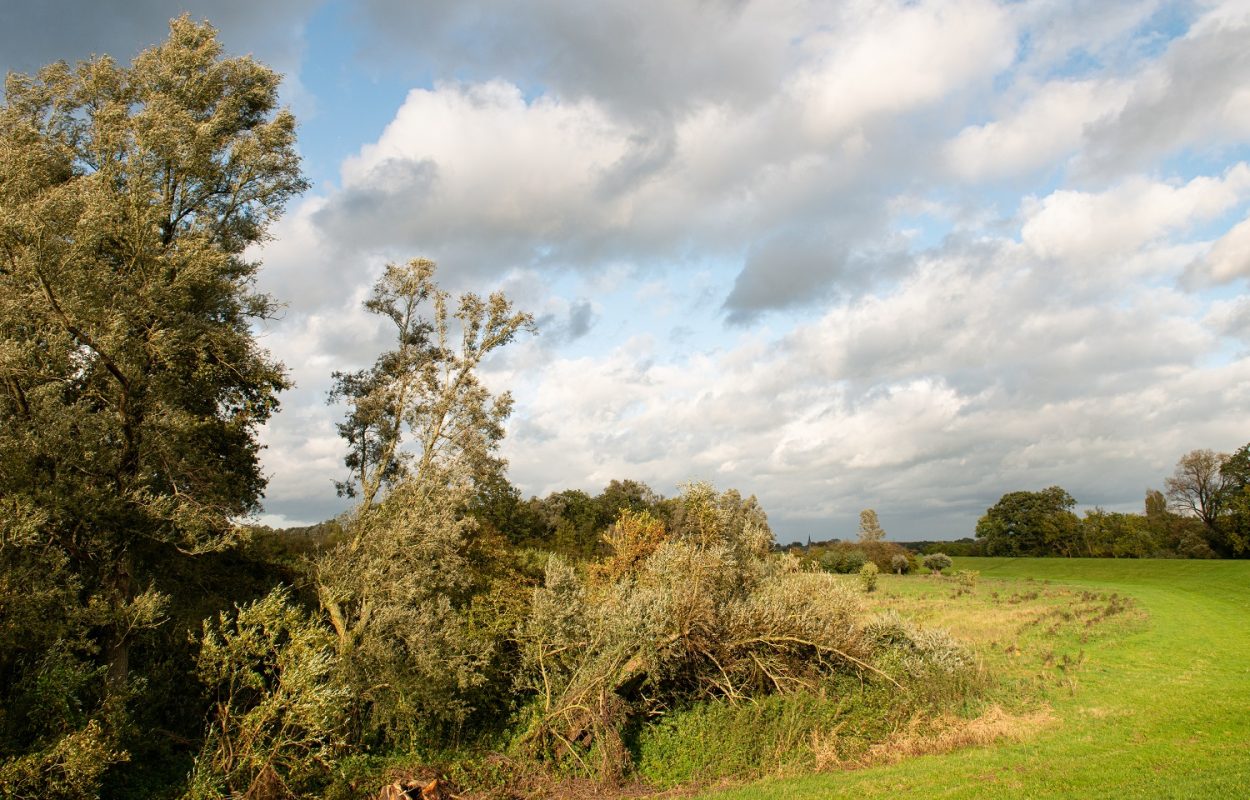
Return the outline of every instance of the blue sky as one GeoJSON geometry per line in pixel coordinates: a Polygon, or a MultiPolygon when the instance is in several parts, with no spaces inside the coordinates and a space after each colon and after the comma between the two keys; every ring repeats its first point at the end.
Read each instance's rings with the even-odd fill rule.
{"type": "Polygon", "coordinates": [[[0,35],[0,67],[22,70],[105,51],[123,59],[162,38],[165,20],[185,10],[216,25],[230,53],[251,53],[287,75],[284,96],[301,120],[300,146],[313,187],[289,208],[263,253],[262,287],[288,304],[284,317],[262,330],[264,344],[288,365],[297,384],[265,433],[269,523],[315,522],[344,508],[332,491],[343,453],[332,427],[340,410],[324,404],[330,371],[364,366],[386,345],[384,331],[359,305],[387,260],[434,257],[450,290],[505,290],[542,321],[541,332],[491,361],[485,378],[517,400],[505,449],[512,479],[529,495],[635,477],[668,494],[690,479],[758,494],[781,540],[853,535],[860,508],[875,507],[892,539],[970,536],[976,518],[1004,492],[1060,484],[1085,505],[1130,511],[1195,447],[1231,451],[1250,440],[1250,299],[1250,1],[923,0],[615,2],[411,2],[60,0],[7,7],[0,35]]]}

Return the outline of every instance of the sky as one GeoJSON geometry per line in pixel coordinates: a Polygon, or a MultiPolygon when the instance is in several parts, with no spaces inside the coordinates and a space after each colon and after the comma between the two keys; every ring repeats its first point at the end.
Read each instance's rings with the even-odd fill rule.
{"type": "Polygon", "coordinates": [[[766,0],[432,1],[208,0],[0,0],[0,70],[31,71],[50,61],[107,53],[123,61],[163,39],[168,19],[185,11],[216,26],[229,54],[251,54],[286,75],[281,95],[300,120],[300,149],[312,188],[290,205],[261,252],[260,287],[286,305],[281,317],[257,329],[263,345],[286,364],[296,385],[265,432],[266,524],[309,524],[345,510],[332,485],[343,476],[338,408],[325,402],[332,371],[364,368],[388,345],[388,330],[360,305],[387,262],[432,257],[449,291],[505,291],[540,327],[485,364],[484,380],[516,401],[503,449],[511,479],[527,497],[573,487],[596,493],[612,479],[640,479],[666,495],[695,479],[758,496],[780,541],[854,536],[860,508],[875,508],[892,540],[972,536],[976,519],[1005,492],[1062,485],[1085,507],[1139,511],[1147,487],[1160,488],[1181,455],[1198,447],[1232,452],[1250,439],[1250,45],[1250,0],[1014,0],[766,0]]]}

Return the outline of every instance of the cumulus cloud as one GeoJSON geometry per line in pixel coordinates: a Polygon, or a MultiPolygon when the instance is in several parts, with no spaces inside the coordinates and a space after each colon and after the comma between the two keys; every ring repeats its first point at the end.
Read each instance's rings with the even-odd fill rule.
{"type": "Polygon", "coordinates": [[[631,131],[615,124],[591,101],[567,103],[551,98],[526,99],[514,84],[495,82],[473,85],[441,85],[430,90],[413,90],[377,142],[368,145],[342,167],[342,187],[316,213],[316,225],[337,242],[350,243],[357,250],[426,252],[435,256],[454,255],[458,268],[496,276],[519,265],[543,260],[544,253],[579,237],[579,230],[611,228],[615,224],[613,199],[598,196],[605,176],[631,152],[631,131]]]}
{"type": "MultiPolygon", "coordinates": [[[[369,0],[343,12],[362,62],[413,82],[380,136],[338,119],[336,131],[361,136],[359,150],[338,166],[339,180],[297,203],[262,251],[261,288],[288,302],[287,314],[261,331],[263,344],[288,363],[297,386],[265,433],[269,520],[312,522],[343,508],[330,489],[343,457],[326,397],[331,371],[365,367],[387,344],[387,331],[359,305],[386,262],[433,256],[448,290],[502,288],[539,319],[543,331],[489,362],[484,379],[518,401],[505,447],[516,483],[535,494],[575,485],[595,491],[614,478],[638,477],[669,493],[683,480],[704,478],[759,494],[784,537],[851,534],[858,509],[876,506],[892,535],[967,535],[977,515],[1007,490],[1062,484],[1084,502],[1131,509],[1187,449],[1236,447],[1250,402],[1250,310],[1218,286],[1250,275],[1250,172],[1239,151],[1250,139],[1250,23],[1245,2],[908,0],[873,2],[746,1],[535,3],[369,0]]],[[[17,9],[0,34],[0,57],[19,69],[96,50],[125,55],[163,37],[164,15],[149,2],[93,4],[71,12],[61,0],[17,9]]],[[[228,47],[298,73],[313,3],[289,0],[260,7],[229,2],[208,8],[228,47]]]]}
{"type": "MultiPolygon", "coordinates": [[[[289,345],[301,364],[349,363],[379,343],[366,324],[329,325],[389,259],[434,256],[451,288],[502,286],[537,314],[544,332],[490,363],[486,379],[518,400],[506,446],[514,480],[532,494],[635,476],[671,492],[685,479],[705,478],[759,493],[786,535],[850,533],[827,527],[871,505],[902,532],[959,536],[1004,491],[1061,483],[1088,502],[1129,509],[1192,446],[1234,447],[1249,363],[1226,348],[1246,335],[1244,304],[1211,302],[1185,272],[1222,282],[1245,274],[1241,225],[1226,231],[1223,220],[1245,214],[1250,168],[1215,156],[1215,169],[1180,171],[1163,160],[1186,148],[1223,147],[1239,137],[1237,79],[1242,57],[1229,43],[1241,17],[1208,7],[1181,36],[1155,27],[1160,3],[985,2],[601,4],[593,11],[554,1],[519,11],[506,4],[397,4],[374,0],[358,16],[372,43],[406,41],[406,50],[366,56],[436,77],[409,93],[384,132],[341,166],[341,182],[296,210],[265,254],[273,285],[294,293],[289,345]],[[1208,73],[1214,82],[1192,98],[1189,86],[1208,73]]],[[[275,480],[276,505],[288,509],[331,452],[330,425],[312,413],[275,426],[270,439],[296,479],[275,480]]]]}
{"type": "Polygon", "coordinates": [[[1141,31],[1159,11],[1169,5],[1168,0],[1103,0],[1093,3],[1082,0],[1033,0],[1009,6],[1016,25],[1029,32],[1022,66],[1030,75],[1045,75],[1075,63],[1085,71],[1094,72],[1109,66],[1113,69],[1131,67],[1143,44],[1149,46],[1150,42],[1138,43],[1134,34],[1141,31]]]}
{"type": "Polygon", "coordinates": [[[365,56],[389,66],[482,82],[504,74],[524,76],[528,83],[569,99],[593,98],[623,117],[657,122],[685,109],[692,99],[710,103],[753,104],[770,95],[800,55],[797,46],[815,18],[836,18],[836,9],[823,10],[801,0],[763,3],[715,0],[693,3],[610,0],[589,5],[546,0],[521,6],[500,0],[469,4],[443,1],[417,4],[395,0],[369,0],[361,5],[357,19],[372,44],[365,56]]]}
{"type": "Polygon", "coordinates": [[[1226,283],[1238,278],[1250,277],[1250,218],[1246,218],[1231,228],[1213,243],[1209,251],[1191,265],[1188,272],[1190,278],[1208,278],[1218,283],[1226,283]]]}
{"type": "Polygon", "coordinates": [[[879,115],[895,115],[939,101],[970,82],[987,82],[1012,61],[1015,51],[1014,34],[1005,11],[996,4],[979,0],[954,0],[916,4],[867,6],[854,20],[852,37],[843,28],[812,37],[806,48],[819,52],[814,64],[793,77],[791,88],[803,110],[803,119],[812,135],[824,140],[869,123],[879,115]]]}
{"type": "Polygon", "coordinates": [[[1170,233],[1213,218],[1235,207],[1250,191],[1250,167],[1240,162],[1220,177],[1199,176],[1181,185],[1159,182],[1136,176],[1102,192],[1093,193],[1074,190],[1057,190],[1041,200],[1027,200],[1022,235],[1024,243],[1042,258],[1082,265],[1128,254],[1170,233]]]}
{"type": "Polygon", "coordinates": [[[1026,174],[1044,168],[1053,168],[1079,149],[1088,126],[1118,111],[1124,103],[1128,87],[1124,81],[1074,80],[1055,80],[1047,83],[1027,93],[1014,109],[992,121],[964,128],[944,149],[953,176],[966,181],[978,181],[1026,174]]]}
{"type": "MultiPolygon", "coordinates": [[[[570,72],[549,65],[556,77],[535,96],[519,80],[451,81],[412,91],[382,136],[343,165],[341,185],[306,214],[333,250],[393,258],[404,252],[420,252],[456,265],[456,271],[491,278],[519,268],[595,272],[623,263],[659,271],[689,261],[717,258],[740,263],[740,275],[724,298],[728,317],[737,322],[753,319],[761,312],[815,304],[831,294],[862,290],[905,261],[878,238],[888,230],[891,196],[916,177],[936,143],[902,120],[934,113],[939,104],[988,80],[1014,56],[1014,38],[1008,13],[987,0],[852,5],[823,17],[812,5],[770,13],[755,4],[701,6],[710,67],[689,81],[677,80],[656,113],[643,113],[612,79],[628,58],[646,58],[631,48],[652,48],[691,24],[687,11],[668,3],[652,17],[611,7],[604,13],[632,19],[612,47],[598,47],[599,25],[562,4],[538,12],[557,31],[567,26],[568,48],[595,50],[585,83],[569,83],[570,72]],[[754,91],[736,78],[739,28],[763,17],[767,85],[754,91]]],[[[517,35],[530,21],[487,28],[474,39],[490,65],[515,69],[530,62],[536,44],[517,35]]],[[[470,24],[466,9],[432,6],[406,13],[375,3],[371,13],[388,15],[392,30],[407,30],[403,21],[430,23],[426,36],[470,24]]],[[[670,75],[676,67],[660,56],[656,68],[670,75]]]]}
{"type": "Polygon", "coordinates": [[[895,521],[913,535],[958,533],[1003,491],[1061,483],[1086,501],[1136,506],[1146,486],[1159,484],[1171,460],[1198,441],[1239,441],[1238,420],[1221,410],[1245,402],[1250,361],[1240,360],[1204,373],[1198,385],[1187,385],[1214,341],[1185,296],[1141,292],[1116,310],[1094,301],[1075,306],[1068,296],[1047,301],[1032,281],[1044,279],[1045,265],[1005,240],[994,247],[996,259],[1017,265],[1013,275],[985,272],[981,253],[952,250],[931,255],[902,288],[864,303],[838,303],[820,318],[769,340],[748,336],[719,351],[667,357],[654,341],[630,341],[601,358],[555,359],[541,375],[521,379],[522,418],[508,444],[514,472],[540,493],[566,485],[570,474],[589,490],[622,475],[642,476],[666,491],[685,479],[702,478],[755,491],[797,530],[808,520],[825,520],[825,535],[852,531],[828,527],[870,504],[895,510],[895,521]]]}
{"type": "Polygon", "coordinates": [[[1250,48],[1244,46],[1250,31],[1250,8],[1241,2],[1218,3],[1192,25],[1186,34],[1171,43],[1160,61],[1148,65],[1136,79],[1129,98],[1119,113],[1091,125],[1087,150],[1080,158],[1082,170],[1090,175],[1103,176],[1140,168],[1153,160],[1198,145],[1229,145],[1245,141],[1250,135],[1250,48]]]}

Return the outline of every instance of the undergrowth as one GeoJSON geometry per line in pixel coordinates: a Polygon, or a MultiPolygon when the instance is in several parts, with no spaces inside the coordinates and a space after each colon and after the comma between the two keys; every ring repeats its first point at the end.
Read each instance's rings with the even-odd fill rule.
{"type": "Polygon", "coordinates": [[[878,665],[906,686],[904,690],[877,676],[862,680],[847,675],[827,682],[818,690],[766,697],[750,703],[704,702],[671,712],[635,731],[630,742],[638,776],[656,787],[746,781],[836,769],[858,768],[924,754],[1024,738],[1055,722],[1046,705],[1052,691],[1072,692],[1084,663],[1083,646],[1093,640],[1140,628],[1145,616],[1138,605],[1123,595],[1036,584],[1007,592],[998,582],[936,576],[928,577],[882,576],[881,590],[870,596],[869,605],[879,613],[869,630],[886,639],[904,629],[940,640],[947,629],[976,655],[976,668],[931,657],[907,663],[906,648],[887,649],[878,665]]]}
{"type": "MultiPolygon", "coordinates": [[[[402,777],[440,777],[457,787],[463,797],[505,798],[605,796],[627,797],[684,787],[720,785],[833,770],[854,769],[1003,740],[1021,740],[1056,722],[1047,705],[1055,692],[1072,693],[1085,663],[1083,647],[1089,642],[1139,628],[1145,617],[1139,606],[1124,595],[1054,586],[1041,582],[979,580],[956,576],[882,576],[878,591],[864,596],[863,642],[874,655],[873,669],[833,674],[812,685],[784,693],[745,698],[690,699],[667,708],[655,708],[621,730],[627,768],[610,787],[592,780],[577,762],[536,762],[504,736],[470,747],[348,759],[342,763],[324,798],[336,800],[366,796],[379,786],[402,777]]],[[[597,758],[592,749],[582,756],[589,762],[597,758]]],[[[858,576],[841,579],[854,588],[858,576]]]]}

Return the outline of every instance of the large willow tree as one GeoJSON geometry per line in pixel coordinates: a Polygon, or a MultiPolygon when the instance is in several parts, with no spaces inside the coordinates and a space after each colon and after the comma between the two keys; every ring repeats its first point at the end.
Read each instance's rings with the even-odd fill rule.
{"type": "Polygon", "coordinates": [[[65,738],[104,729],[135,684],[130,647],[139,632],[160,622],[164,600],[151,586],[168,560],[221,547],[229,541],[233,518],[255,509],[265,484],[258,461],[257,428],[277,409],[276,393],[286,386],[283,367],[257,345],[250,326],[274,308],[271,299],[252,290],[258,264],[246,257],[290,198],[306,187],[295,151],[295,119],[277,106],[278,74],[249,58],[225,58],[213,28],[182,18],[171,23],[168,41],[139,55],[129,67],[104,56],[78,65],[53,64],[33,76],[9,75],[0,112],[0,570],[0,677],[4,707],[18,712],[0,717],[0,755],[13,759],[63,760],[65,738]],[[44,709],[32,720],[20,710],[27,705],[44,709]],[[37,696],[56,689],[59,701],[37,696]]]}

